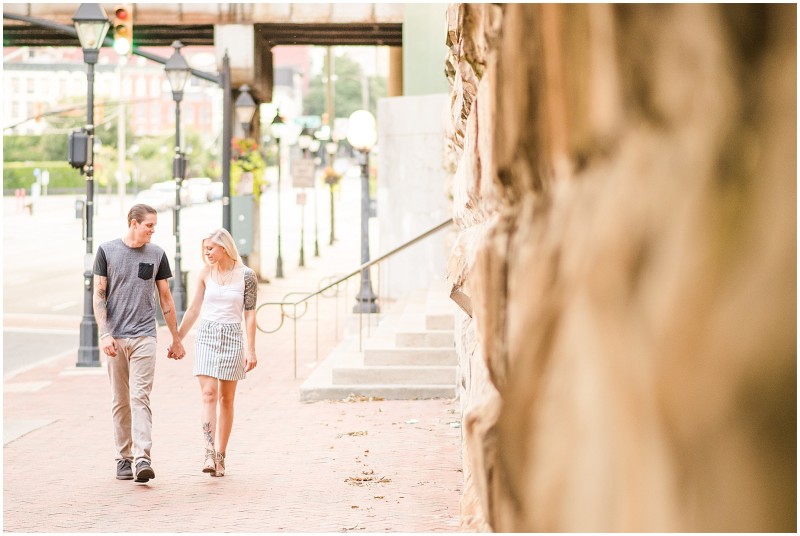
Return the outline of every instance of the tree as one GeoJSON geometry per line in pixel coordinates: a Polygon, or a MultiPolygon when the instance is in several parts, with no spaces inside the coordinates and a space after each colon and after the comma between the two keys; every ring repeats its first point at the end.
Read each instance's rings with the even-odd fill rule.
{"type": "MultiPolygon", "coordinates": [[[[334,93],[334,105],[336,117],[347,117],[353,112],[363,108],[364,75],[360,65],[347,55],[335,58],[334,67],[335,74],[334,93]]],[[[321,116],[325,111],[325,100],[326,84],[323,79],[327,73],[323,72],[310,79],[309,88],[304,100],[304,114],[321,116]]],[[[367,85],[370,111],[375,115],[377,111],[377,99],[386,96],[386,78],[381,76],[367,77],[367,85]]]]}

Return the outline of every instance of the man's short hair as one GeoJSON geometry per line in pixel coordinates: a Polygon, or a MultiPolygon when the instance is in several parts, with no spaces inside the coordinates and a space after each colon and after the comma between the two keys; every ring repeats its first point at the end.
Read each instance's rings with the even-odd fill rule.
{"type": "Polygon", "coordinates": [[[128,214],[127,219],[128,227],[130,227],[132,221],[135,220],[139,223],[142,223],[148,214],[157,214],[157,210],[148,205],[144,204],[137,204],[132,206],[128,214]]]}

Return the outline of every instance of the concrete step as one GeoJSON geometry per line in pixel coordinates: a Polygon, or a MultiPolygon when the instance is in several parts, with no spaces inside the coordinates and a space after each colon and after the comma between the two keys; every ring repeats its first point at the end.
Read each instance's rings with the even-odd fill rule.
{"type": "Polygon", "coordinates": [[[454,315],[451,313],[427,313],[425,316],[425,328],[428,330],[454,330],[454,315]]]}
{"type": "Polygon", "coordinates": [[[435,348],[453,348],[455,343],[454,334],[453,330],[410,330],[398,328],[395,334],[395,345],[402,348],[411,347],[416,348],[420,347],[435,348]]]}
{"type": "Polygon", "coordinates": [[[326,359],[320,363],[300,388],[300,398],[304,401],[345,399],[352,395],[389,399],[455,398],[457,394],[457,357],[454,346],[454,305],[449,298],[449,287],[440,284],[411,294],[391,308],[382,309],[381,314],[362,317],[363,352],[358,352],[358,315],[349,315],[345,323],[348,335],[326,359]]]}
{"type": "Polygon", "coordinates": [[[375,366],[452,366],[457,365],[458,361],[456,352],[454,348],[406,347],[402,348],[387,346],[385,347],[368,347],[364,349],[364,366],[370,367],[375,366]]]}
{"type": "Polygon", "coordinates": [[[396,385],[401,384],[410,385],[456,385],[456,366],[426,366],[422,367],[410,366],[343,366],[332,368],[331,372],[332,385],[339,385],[381,384],[396,385]]]}
{"type": "Polygon", "coordinates": [[[458,357],[454,348],[364,348],[364,366],[370,367],[383,366],[408,366],[412,367],[427,366],[453,366],[458,364],[458,357]]]}
{"type": "Polygon", "coordinates": [[[304,385],[300,389],[300,400],[306,402],[325,400],[338,400],[345,399],[351,396],[361,396],[394,400],[432,399],[439,398],[447,398],[451,399],[456,397],[456,389],[454,385],[386,385],[374,384],[372,385],[332,385],[309,388],[304,385]]]}
{"type": "Polygon", "coordinates": [[[434,284],[429,288],[425,305],[425,327],[429,330],[454,330],[454,324],[455,304],[449,297],[449,291],[444,283],[439,282],[434,284]]]}

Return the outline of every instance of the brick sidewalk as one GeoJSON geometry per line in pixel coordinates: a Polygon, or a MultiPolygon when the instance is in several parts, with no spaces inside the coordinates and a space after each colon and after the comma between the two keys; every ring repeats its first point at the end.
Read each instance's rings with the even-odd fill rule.
{"type": "MultiPolygon", "coordinates": [[[[314,363],[313,322],[301,321],[298,379],[293,378],[292,325],[284,326],[278,333],[257,335],[258,368],[238,387],[234,427],[228,449],[227,476],[215,479],[201,473],[203,447],[199,420],[200,396],[197,381],[192,377],[193,333],[186,338],[187,358],[179,362],[166,359],[167,329],[159,330],[159,352],[152,401],[154,420],[152,457],[157,478],[146,484],[115,480],[110,409],[110,388],[105,369],[75,369],[75,355],[23,372],[4,383],[4,423],[20,422],[34,429],[4,446],[4,530],[15,532],[285,532],[453,532],[459,529],[459,501],[462,484],[459,428],[449,425],[459,420],[457,400],[299,402],[299,387],[314,363]]],[[[322,256],[301,277],[260,286],[259,303],[276,299],[290,290],[314,288],[321,272],[332,267],[322,256]]],[[[333,299],[320,302],[320,358],[334,345],[333,299]]]]}

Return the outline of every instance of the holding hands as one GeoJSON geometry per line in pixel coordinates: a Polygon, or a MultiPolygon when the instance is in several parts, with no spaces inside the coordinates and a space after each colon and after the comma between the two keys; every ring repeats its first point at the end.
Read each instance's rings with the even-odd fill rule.
{"type": "Polygon", "coordinates": [[[173,343],[168,347],[167,357],[173,359],[180,360],[187,354],[183,346],[181,341],[178,339],[173,339],[173,343]]]}

